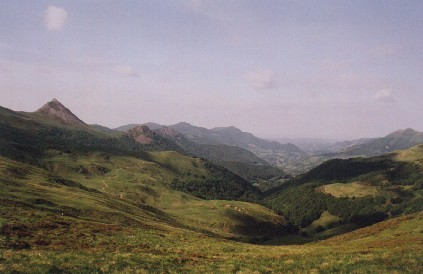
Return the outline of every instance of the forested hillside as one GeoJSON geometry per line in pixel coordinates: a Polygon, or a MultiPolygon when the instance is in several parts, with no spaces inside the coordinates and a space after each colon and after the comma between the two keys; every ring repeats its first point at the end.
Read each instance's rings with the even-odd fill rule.
{"type": "MultiPolygon", "coordinates": [[[[372,158],[357,158],[342,160],[335,159],[327,161],[304,175],[300,176],[280,187],[271,190],[266,193],[266,203],[276,211],[284,216],[296,227],[305,228],[324,216],[325,212],[333,216],[332,223],[328,223],[325,228],[320,226],[317,230],[322,230],[349,225],[366,226],[390,217],[417,212],[423,210],[423,146],[421,145],[410,149],[372,158]]],[[[349,227],[354,230],[354,226],[349,227]]]]}

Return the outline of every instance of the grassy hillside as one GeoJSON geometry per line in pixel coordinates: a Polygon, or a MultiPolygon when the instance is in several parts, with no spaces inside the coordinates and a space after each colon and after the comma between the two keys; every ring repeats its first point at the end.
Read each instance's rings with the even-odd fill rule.
{"type": "Polygon", "coordinates": [[[360,198],[368,196],[375,197],[385,195],[379,186],[367,185],[360,182],[353,182],[351,183],[337,183],[324,185],[316,188],[316,190],[329,195],[340,198],[340,197],[353,198],[360,198]]]}
{"type": "Polygon", "coordinates": [[[253,238],[267,235],[270,231],[260,231],[260,225],[283,232],[283,221],[272,221],[279,218],[275,214],[256,205],[233,201],[205,201],[190,195],[173,190],[171,185],[175,178],[182,180],[200,176],[214,177],[203,161],[183,156],[173,152],[151,152],[149,161],[126,156],[110,156],[103,153],[69,154],[56,151],[48,151],[49,156],[43,159],[43,168],[21,163],[4,158],[0,158],[1,189],[2,203],[5,207],[14,205],[33,208],[42,211],[54,212],[70,216],[105,222],[115,219],[120,223],[144,223],[152,218],[172,224],[191,226],[192,218],[200,222],[195,228],[231,237],[249,236],[253,238]],[[258,224],[255,233],[247,232],[251,223],[258,224]],[[195,204],[199,215],[186,214],[185,209],[191,212],[195,204]],[[210,215],[218,222],[211,223],[210,215]],[[209,214],[201,215],[202,209],[209,214]]]}
{"type": "MultiPolygon", "coordinates": [[[[3,108],[0,111],[0,154],[11,159],[40,166],[44,165],[42,159],[49,157],[47,151],[56,150],[71,155],[76,155],[86,153],[102,152],[108,155],[132,156],[148,160],[152,157],[147,151],[168,150],[181,151],[180,147],[170,140],[155,134],[153,144],[141,145],[128,135],[120,132],[107,133],[94,130],[87,126],[69,126],[40,113],[19,113],[3,108]]],[[[195,174],[187,170],[188,176],[179,175],[172,178],[174,188],[206,198],[245,199],[252,199],[260,192],[246,181],[223,168],[205,162],[204,168],[210,171],[206,174],[195,174]],[[220,186],[212,190],[207,189],[210,184],[215,184],[220,186]]],[[[183,157],[179,154],[175,154],[173,162],[178,162],[183,157]]],[[[162,163],[164,168],[170,168],[169,164],[162,163]]]]}
{"type": "Polygon", "coordinates": [[[157,142],[153,145],[139,145],[125,134],[99,132],[87,127],[69,126],[38,113],[18,113],[1,108],[0,155],[1,164],[0,177],[3,210],[14,212],[8,207],[16,207],[19,212],[23,208],[31,208],[36,211],[47,212],[99,222],[109,222],[114,220],[119,223],[150,223],[150,220],[220,235],[226,237],[255,239],[274,233],[284,233],[284,225],[279,216],[256,205],[232,201],[229,208],[224,201],[220,205],[196,198],[240,200],[258,200],[259,191],[248,182],[225,169],[200,159],[186,156],[173,151],[153,151],[167,148],[157,142]],[[192,209],[192,203],[209,214],[195,216],[196,226],[191,225],[194,215],[182,213],[192,209]],[[213,215],[216,222],[211,223],[211,219],[204,219],[213,215]],[[173,210],[176,215],[169,214],[166,210],[173,210]],[[193,193],[196,197],[185,193],[193,193]],[[251,229],[253,223],[255,228],[251,229]]]}
{"type": "Polygon", "coordinates": [[[390,273],[394,272],[409,273],[419,273],[423,271],[423,265],[421,261],[423,240],[421,230],[423,219],[421,214],[410,215],[390,220],[331,239],[321,242],[302,245],[268,245],[264,246],[238,242],[169,225],[150,222],[144,225],[119,224],[94,222],[78,218],[63,216],[37,215],[34,210],[26,210],[20,215],[14,215],[20,211],[12,211],[9,215],[22,216],[19,220],[5,223],[7,216],[2,214],[0,269],[4,273],[19,272],[43,273],[50,272],[96,273],[100,272],[129,273],[139,272],[160,273],[166,272],[175,273],[256,273],[273,272],[277,273],[304,272],[390,273]]]}
{"type": "Polygon", "coordinates": [[[328,161],[296,179],[268,192],[266,201],[269,206],[287,218],[294,226],[305,228],[320,218],[322,214],[326,211],[340,219],[339,225],[353,224],[362,226],[371,224],[393,216],[416,212],[423,210],[423,168],[422,164],[423,158],[423,146],[418,146],[413,148],[378,157],[368,158],[358,158],[342,160],[337,159],[328,161]]]}

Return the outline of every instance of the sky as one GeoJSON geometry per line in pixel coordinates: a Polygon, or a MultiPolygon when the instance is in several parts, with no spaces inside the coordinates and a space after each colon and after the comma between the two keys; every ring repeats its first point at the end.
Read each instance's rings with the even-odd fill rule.
{"type": "Polygon", "coordinates": [[[271,138],[315,138],[348,139],[383,136],[395,130],[410,127],[423,132],[423,0],[370,0],[366,1],[320,0],[307,1],[295,0],[152,0],[148,1],[102,0],[45,1],[1,0],[0,5],[0,106],[22,111],[34,111],[55,97],[86,123],[95,123],[114,128],[125,124],[151,122],[168,125],[183,121],[202,127],[234,126],[262,137],[271,138]]]}

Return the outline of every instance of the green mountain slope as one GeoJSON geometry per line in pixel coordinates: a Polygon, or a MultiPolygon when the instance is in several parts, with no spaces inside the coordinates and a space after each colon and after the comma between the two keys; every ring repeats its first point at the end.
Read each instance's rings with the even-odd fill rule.
{"type": "MultiPolygon", "coordinates": [[[[72,216],[80,218],[92,218],[84,212],[93,212],[95,221],[105,221],[109,217],[117,218],[123,222],[137,222],[149,215],[156,215],[155,220],[178,223],[162,210],[179,208],[179,213],[191,208],[189,203],[204,204],[204,208],[211,208],[208,202],[182,192],[190,193],[206,199],[257,200],[260,192],[248,182],[225,169],[200,159],[186,156],[174,151],[156,151],[179,146],[155,133],[151,136],[152,142],[144,145],[137,142],[138,135],[127,134],[114,132],[110,134],[94,130],[87,126],[69,125],[61,121],[39,113],[18,113],[2,108],[0,112],[1,126],[0,137],[1,147],[0,154],[2,166],[1,172],[2,196],[6,211],[8,205],[14,205],[44,210],[62,213],[66,216],[72,216]],[[120,200],[119,208],[115,210],[113,200],[120,200]],[[145,215],[141,210],[148,211],[145,215]]],[[[233,214],[221,203],[221,210],[212,210],[216,220],[226,220],[228,224],[207,227],[207,220],[201,230],[215,230],[228,236],[236,236],[261,237],[260,228],[255,235],[242,232],[249,231],[249,224],[264,224],[267,232],[271,226],[275,232],[283,230],[282,222],[272,222],[279,218],[269,210],[260,209],[261,206],[238,202],[231,202],[234,208],[248,207],[250,211],[233,214]],[[266,212],[260,215],[273,214],[264,222],[265,217],[255,218],[255,212],[266,212]],[[234,226],[230,224],[234,218],[239,219],[234,226]]],[[[188,225],[190,218],[183,218],[188,225]]]]}
{"type": "Polygon", "coordinates": [[[321,218],[326,211],[339,220],[319,227],[314,232],[319,233],[326,229],[331,229],[336,226],[341,227],[339,231],[333,230],[334,234],[346,231],[341,228],[354,229],[355,227],[349,225],[365,226],[385,219],[389,217],[416,212],[423,210],[423,167],[421,163],[423,159],[423,145],[400,151],[382,156],[367,158],[356,158],[343,160],[337,159],[331,160],[324,163],[305,174],[280,187],[268,192],[266,200],[269,206],[284,216],[296,226],[309,231],[308,226],[321,218]]]}
{"type": "MultiPolygon", "coordinates": [[[[100,132],[83,125],[70,125],[66,122],[40,113],[18,113],[5,109],[0,109],[1,124],[0,122],[0,132],[0,155],[15,160],[38,165],[43,165],[42,160],[46,155],[47,151],[54,150],[70,154],[101,152],[111,155],[134,156],[143,159],[151,159],[147,151],[167,150],[182,151],[180,147],[172,141],[150,130],[146,127],[139,130],[134,129],[128,133],[115,132],[111,133],[100,132]],[[150,139],[148,143],[139,143],[140,136],[150,139]]],[[[235,199],[250,196],[255,196],[260,192],[241,178],[224,169],[203,161],[203,167],[211,172],[196,177],[192,176],[183,180],[174,180],[174,187],[180,190],[187,191],[203,197],[235,199]],[[206,189],[211,184],[217,184],[220,188],[213,188],[213,191],[206,189]]]]}

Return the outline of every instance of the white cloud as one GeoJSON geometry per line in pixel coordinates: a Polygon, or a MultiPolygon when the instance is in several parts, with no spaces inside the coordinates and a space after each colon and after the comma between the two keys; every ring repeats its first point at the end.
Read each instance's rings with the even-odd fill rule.
{"type": "Polygon", "coordinates": [[[115,67],[116,72],[121,76],[126,77],[139,77],[139,76],[138,72],[135,71],[133,67],[129,66],[120,66],[122,65],[115,67]]]}
{"type": "Polygon", "coordinates": [[[376,101],[384,103],[391,103],[396,102],[395,98],[392,95],[392,91],[388,89],[383,89],[374,94],[374,98],[376,101]]]}
{"type": "Polygon", "coordinates": [[[65,25],[68,18],[68,14],[64,8],[54,6],[50,6],[46,9],[44,17],[44,23],[45,27],[49,30],[60,31],[65,25]]]}
{"type": "Polygon", "coordinates": [[[269,69],[258,69],[260,70],[253,71],[246,74],[246,78],[250,84],[253,88],[263,90],[267,90],[272,89],[276,87],[276,82],[274,78],[274,71],[269,69]]]}

